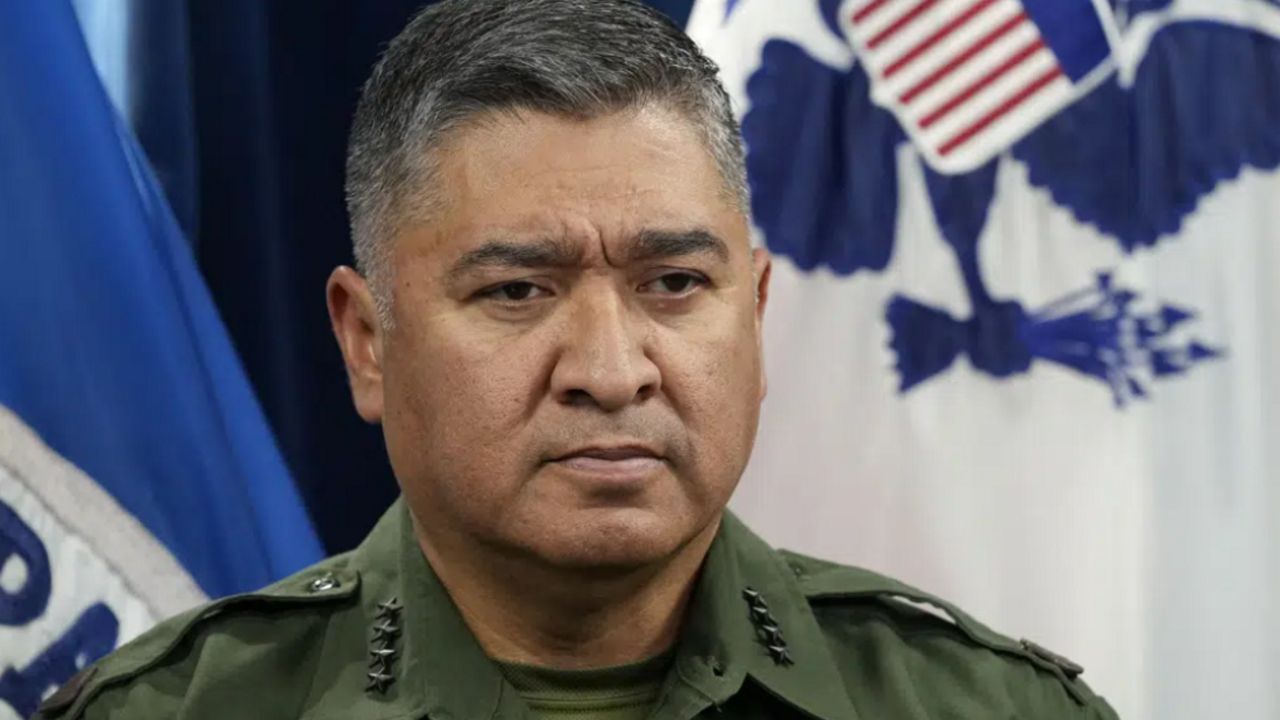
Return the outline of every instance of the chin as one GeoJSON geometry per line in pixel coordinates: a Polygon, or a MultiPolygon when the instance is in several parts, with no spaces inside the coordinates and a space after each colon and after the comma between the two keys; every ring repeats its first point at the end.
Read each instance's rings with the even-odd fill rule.
{"type": "Polygon", "coordinates": [[[589,571],[629,571],[662,562],[676,553],[703,529],[671,514],[636,508],[599,508],[579,511],[544,526],[544,531],[530,549],[546,563],[562,568],[589,571]]]}

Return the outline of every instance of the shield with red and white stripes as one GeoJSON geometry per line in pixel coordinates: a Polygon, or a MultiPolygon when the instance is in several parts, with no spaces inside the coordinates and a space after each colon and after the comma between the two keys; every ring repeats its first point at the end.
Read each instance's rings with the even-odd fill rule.
{"type": "Polygon", "coordinates": [[[874,100],[892,111],[932,167],[948,174],[977,168],[1088,91],[1112,69],[1110,31],[1114,27],[1109,9],[1090,0],[846,0],[841,9],[841,24],[872,79],[874,100]]]}

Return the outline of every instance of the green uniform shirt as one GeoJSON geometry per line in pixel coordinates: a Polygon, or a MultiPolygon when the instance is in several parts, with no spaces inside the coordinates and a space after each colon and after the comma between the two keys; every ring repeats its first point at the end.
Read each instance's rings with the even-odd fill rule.
{"type": "MultiPolygon", "coordinates": [[[[405,506],[399,500],[357,550],[323,562],[257,593],[226,598],[168,621],[84,671],[46,701],[36,718],[357,720],[529,718],[526,702],[479,646],[418,547],[405,506]]],[[[820,720],[1115,720],[1115,713],[1078,678],[1079,668],[1045,650],[998,635],[942,601],[874,573],[773,550],[728,513],[700,574],[668,675],[650,717],[662,719],[813,718],[820,720]]]]}

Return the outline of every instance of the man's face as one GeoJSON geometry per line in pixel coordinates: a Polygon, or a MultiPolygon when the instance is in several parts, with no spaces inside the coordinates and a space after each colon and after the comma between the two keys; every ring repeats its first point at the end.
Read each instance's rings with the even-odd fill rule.
{"type": "Polygon", "coordinates": [[[330,301],[362,416],[382,422],[393,469],[424,532],[514,552],[565,568],[635,567],[669,556],[716,522],[749,458],[764,390],[759,333],[769,270],[766,253],[750,249],[745,218],[726,197],[722,178],[693,126],[673,111],[651,107],[588,120],[572,120],[535,113],[497,114],[453,136],[438,155],[442,206],[424,223],[399,233],[392,246],[392,327],[376,328],[367,295],[352,272],[331,279],[330,301]],[[343,335],[343,308],[355,306],[369,330],[343,335]]]}

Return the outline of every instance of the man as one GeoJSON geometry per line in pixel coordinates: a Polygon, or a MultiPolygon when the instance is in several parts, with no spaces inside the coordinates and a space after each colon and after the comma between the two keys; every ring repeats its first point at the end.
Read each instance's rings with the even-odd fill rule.
{"type": "Polygon", "coordinates": [[[742,147],[729,105],[712,65],[676,27],[635,0],[448,0],[421,13],[388,48],[364,90],[351,137],[347,185],[359,271],[339,267],[327,285],[328,306],[359,415],[381,425],[403,495],[361,547],[252,595],[229,598],[171,620],[75,679],[42,706],[42,718],[170,718],[811,717],[823,720],[961,718],[1107,719],[1115,714],[1078,679],[1081,669],[1041,648],[1000,637],[942,602],[881,576],[771,549],[724,510],[751,451],[765,389],[760,340],[771,270],[767,254],[750,247],[742,147]]]}

